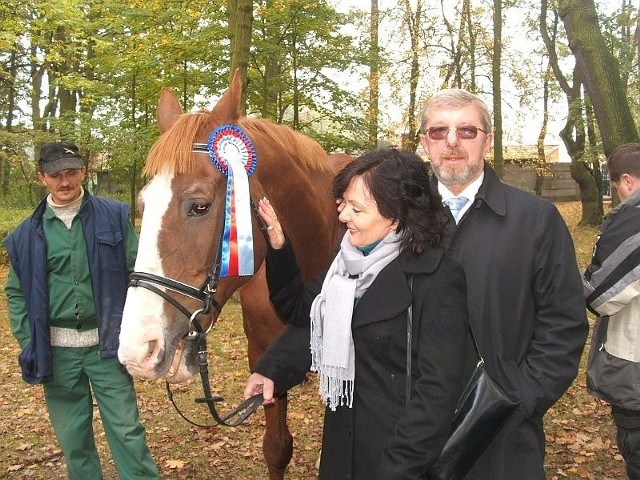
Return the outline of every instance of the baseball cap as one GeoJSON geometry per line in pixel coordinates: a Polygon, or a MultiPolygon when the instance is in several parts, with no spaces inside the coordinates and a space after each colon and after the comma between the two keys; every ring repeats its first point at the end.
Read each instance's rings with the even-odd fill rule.
{"type": "Polygon", "coordinates": [[[84,159],[80,156],[78,147],[74,143],[65,141],[46,144],[40,149],[39,165],[45,173],[52,175],[62,170],[69,169],[78,169],[84,166],[84,159]]]}

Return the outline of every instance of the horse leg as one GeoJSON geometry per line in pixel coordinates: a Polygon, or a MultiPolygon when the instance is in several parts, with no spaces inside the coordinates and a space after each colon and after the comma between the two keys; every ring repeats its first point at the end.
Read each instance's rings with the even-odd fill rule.
{"type": "MultiPolygon", "coordinates": [[[[245,333],[248,341],[248,355],[249,365],[252,370],[268,346],[284,327],[270,303],[263,268],[240,291],[245,333]],[[246,299],[242,296],[243,290],[247,292],[246,299]]],[[[270,480],[282,480],[287,466],[291,459],[293,451],[293,438],[287,426],[287,399],[284,395],[273,404],[264,407],[266,425],[266,429],[263,439],[263,453],[268,467],[270,480]]]]}
{"type": "Polygon", "coordinates": [[[265,407],[266,430],[263,439],[263,452],[269,471],[269,476],[270,480],[282,480],[286,469],[291,459],[293,452],[293,438],[288,429],[287,424],[287,397],[283,396],[276,403],[265,407]]]}
{"type": "MultiPolygon", "coordinates": [[[[293,438],[287,426],[287,406],[288,404],[286,395],[278,399],[274,404],[265,406],[264,409],[266,425],[266,429],[263,438],[263,454],[268,467],[270,480],[282,480],[287,466],[291,459],[293,451],[293,438]]],[[[249,339],[249,345],[253,343],[249,339]]],[[[249,353],[250,358],[254,356],[249,353]]],[[[251,352],[251,345],[248,350],[251,352]]]]}

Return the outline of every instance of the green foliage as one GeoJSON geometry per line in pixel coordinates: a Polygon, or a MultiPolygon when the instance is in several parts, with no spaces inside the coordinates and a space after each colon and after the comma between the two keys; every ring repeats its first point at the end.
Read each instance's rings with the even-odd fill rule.
{"type": "MultiPolygon", "coordinates": [[[[76,140],[94,172],[107,171],[120,190],[139,189],[143,182],[140,173],[146,154],[158,135],[155,113],[161,87],[169,87],[178,97],[184,110],[212,107],[227,87],[230,76],[230,48],[227,3],[202,0],[179,1],[171,0],[5,0],[0,8],[0,205],[32,206],[41,196],[34,174],[34,154],[42,143],[60,138],[76,140]]],[[[391,109],[382,107],[378,115],[382,140],[395,144],[411,114],[417,115],[426,97],[443,86],[465,86],[484,95],[491,91],[491,3],[476,1],[434,2],[402,2],[380,13],[380,23],[381,41],[378,51],[370,51],[370,5],[363,2],[347,14],[337,12],[338,0],[255,0],[253,15],[251,61],[248,67],[247,113],[287,124],[320,141],[327,150],[357,153],[366,148],[369,104],[367,76],[372,62],[380,67],[380,90],[393,104],[391,109]],[[420,81],[416,86],[416,102],[409,107],[408,80],[416,47],[420,63],[420,81]],[[411,48],[408,24],[415,25],[419,44],[411,48]]],[[[600,18],[604,35],[620,66],[633,112],[639,112],[640,93],[634,36],[637,8],[625,1],[617,10],[610,7],[600,18]]],[[[522,54],[509,29],[505,31],[502,68],[515,92],[504,91],[505,103],[531,108],[540,103],[541,60],[522,54]]],[[[530,12],[529,28],[535,33],[539,3],[529,0],[510,0],[502,7],[530,12]]],[[[571,60],[567,41],[558,42],[559,55],[565,63],[571,60]]],[[[538,34],[532,34],[527,40],[542,46],[538,34]]]]}
{"type": "MultiPolygon", "coordinates": [[[[8,0],[0,6],[0,128],[4,130],[0,137],[0,205],[33,206],[42,195],[35,177],[34,154],[43,143],[57,139],[75,140],[89,163],[89,173],[109,171],[110,180],[126,190],[138,190],[142,184],[141,170],[149,148],[157,138],[155,111],[161,87],[168,87],[177,95],[185,111],[198,107],[210,108],[228,86],[229,46],[226,5],[222,2],[158,0],[29,0],[24,1],[8,0]]],[[[362,129],[363,107],[359,98],[346,90],[337,72],[347,72],[357,54],[350,37],[338,33],[346,21],[326,0],[271,0],[256,4],[248,103],[248,112],[265,112],[263,77],[268,65],[277,62],[279,75],[269,75],[269,87],[277,99],[275,121],[286,123],[320,140],[327,149],[346,149],[357,140],[362,129]]]]}
{"type": "Polygon", "coordinates": [[[22,209],[4,208],[0,208],[0,238],[6,237],[10,232],[14,230],[16,226],[24,220],[32,213],[33,209],[22,209]]]}
{"type": "Polygon", "coordinates": [[[0,207],[0,258],[4,262],[6,255],[6,250],[1,242],[4,238],[16,228],[18,224],[24,220],[32,213],[32,209],[21,209],[0,207]]]}
{"type": "Polygon", "coordinates": [[[259,2],[255,12],[252,45],[252,63],[249,72],[248,111],[281,123],[285,123],[319,140],[329,151],[350,149],[359,139],[364,128],[363,115],[366,106],[359,97],[344,89],[344,76],[354,71],[360,65],[358,49],[350,36],[340,33],[348,18],[336,12],[326,0],[271,0],[259,2]]]}

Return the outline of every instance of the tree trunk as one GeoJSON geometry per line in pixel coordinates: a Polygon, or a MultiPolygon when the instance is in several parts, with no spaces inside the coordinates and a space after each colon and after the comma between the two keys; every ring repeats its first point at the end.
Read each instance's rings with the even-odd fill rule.
{"type": "Polygon", "coordinates": [[[536,178],[534,190],[537,196],[542,196],[542,186],[546,171],[546,153],[544,148],[548,125],[549,80],[551,69],[549,65],[544,75],[543,86],[543,120],[537,142],[537,160],[535,168],[536,178]]]}
{"type": "Polygon", "coordinates": [[[599,27],[597,15],[593,0],[558,0],[558,12],[565,26],[570,46],[583,75],[585,86],[591,100],[601,135],[604,152],[607,156],[618,146],[625,143],[638,141],[638,135],[620,74],[619,65],[608,47],[599,27]]]}
{"type": "Polygon", "coordinates": [[[247,71],[250,59],[251,33],[253,17],[253,5],[252,0],[228,0],[229,30],[229,35],[231,51],[231,68],[229,82],[230,83],[236,69],[239,69],[242,81],[241,113],[246,114],[246,101],[247,71]]]}
{"type": "Polygon", "coordinates": [[[409,103],[407,109],[407,119],[406,132],[403,134],[401,147],[405,150],[415,152],[419,141],[416,115],[417,103],[417,88],[420,76],[419,59],[420,24],[422,16],[422,1],[419,0],[416,5],[416,10],[413,14],[409,1],[405,0],[405,11],[404,15],[410,37],[410,54],[411,62],[409,84],[409,103]]]}
{"type": "MultiPolygon", "coordinates": [[[[462,32],[463,23],[466,24],[466,30],[468,34],[468,52],[467,57],[469,65],[468,81],[469,83],[469,90],[473,92],[477,91],[476,59],[475,52],[476,54],[477,36],[476,27],[471,10],[471,0],[464,0],[462,8],[461,23],[461,30],[462,32]]],[[[460,63],[458,74],[461,75],[461,65],[460,63]]],[[[461,40],[463,38],[461,34],[461,40]]]]}
{"type": "Polygon", "coordinates": [[[370,40],[371,44],[370,46],[369,101],[368,126],[368,145],[369,149],[373,149],[377,148],[378,127],[379,103],[379,87],[380,69],[379,46],[379,15],[378,0],[371,0],[370,40]]]}
{"type": "MultiPolygon", "coordinates": [[[[57,83],[59,118],[64,121],[58,123],[59,134],[60,138],[79,142],[78,137],[77,124],[75,123],[77,104],[77,90],[67,87],[66,78],[75,73],[79,73],[77,63],[74,59],[63,55],[59,62],[56,62],[51,65],[51,71],[55,73],[58,79],[57,83]]],[[[58,27],[55,32],[55,44],[63,45],[67,41],[68,31],[63,27],[58,27]]]]}
{"type": "MultiPolygon", "coordinates": [[[[136,208],[135,210],[137,191],[137,173],[136,157],[133,158],[133,163],[130,167],[129,171],[130,191],[130,221],[135,227],[136,208]]],[[[132,104],[131,111],[131,127],[134,131],[138,129],[137,120],[137,115],[136,115],[138,99],[137,94],[137,75],[133,74],[132,78],[131,93],[131,100],[132,104]]]]}
{"type": "Polygon", "coordinates": [[[494,28],[493,51],[492,68],[493,90],[494,144],[494,169],[498,177],[502,179],[504,175],[504,162],[502,136],[503,136],[501,102],[502,104],[501,87],[501,64],[502,42],[502,0],[494,0],[494,28]]]}
{"type": "MultiPolygon", "coordinates": [[[[12,133],[14,114],[16,107],[16,80],[18,72],[17,69],[17,47],[11,54],[9,64],[9,74],[6,80],[8,84],[7,99],[6,125],[5,130],[12,133]]],[[[2,197],[7,198],[10,192],[10,173],[11,169],[7,154],[0,155],[0,167],[1,187],[2,197]]]]}
{"type": "MultiPolygon", "coordinates": [[[[586,95],[584,108],[585,112],[588,150],[585,160],[593,178],[598,192],[595,200],[596,206],[591,205],[590,200],[587,200],[588,204],[584,204],[582,223],[586,225],[596,225],[600,223],[604,217],[603,199],[604,189],[600,160],[597,153],[597,145],[596,124],[592,105],[587,95],[586,95]],[[593,213],[594,208],[597,213],[593,213]],[[590,223],[593,219],[594,223],[590,223]]],[[[592,193],[585,193],[586,199],[592,199],[592,193]]]]}
{"type": "Polygon", "coordinates": [[[601,197],[600,193],[596,186],[592,173],[584,161],[572,161],[570,170],[572,178],[578,183],[581,195],[582,211],[582,217],[578,226],[594,226],[599,224],[602,219],[598,201],[601,197]]]}
{"type": "Polygon", "coordinates": [[[271,57],[265,65],[265,72],[263,77],[262,92],[263,92],[262,97],[261,116],[264,118],[279,122],[281,121],[278,107],[278,101],[279,91],[277,87],[281,73],[280,64],[276,57],[271,57]]]}
{"type": "Polygon", "coordinates": [[[549,64],[559,85],[565,94],[568,113],[564,126],[560,132],[560,136],[571,159],[572,164],[571,169],[572,178],[576,181],[579,186],[582,206],[582,218],[579,224],[583,226],[595,226],[600,222],[600,218],[594,218],[593,211],[598,209],[598,189],[593,175],[586,167],[583,160],[585,152],[585,123],[583,118],[584,110],[584,105],[581,94],[582,90],[582,73],[578,64],[575,65],[571,82],[566,78],[560,68],[556,48],[556,40],[559,17],[555,11],[554,20],[549,31],[547,25],[547,0],[541,0],[541,8],[540,23],[539,28],[549,56],[549,64]],[[589,174],[588,178],[585,173],[589,174]]]}
{"type": "Polygon", "coordinates": [[[37,48],[33,44],[30,48],[30,67],[31,87],[31,92],[30,105],[32,122],[35,130],[40,130],[45,131],[46,127],[42,119],[40,108],[40,101],[42,98],[42,86],[44,74],[44,69],[37,62],[37,48]]]}
{"type": "Polygon", "coordinates": [[[136,220],[136,214],[137,194],[137,188],[138,190],[137,181],[138,171],[136,159],[134,157],[133,164],[130,169],[130,189],[129,193],[130,211],[130,221],[135,228],[136,220]]]}
{"type": "Polygon", "coordinates": [[[293,116],[292,127],[296,130],[300,130],[299,103],[298,67],[297,48],[296,50],[297,39],[297,35],[294,29],[291,45],[292,49],[292,74],[293,72],[292,87],[293,91],[292,98],[293,116]]]}

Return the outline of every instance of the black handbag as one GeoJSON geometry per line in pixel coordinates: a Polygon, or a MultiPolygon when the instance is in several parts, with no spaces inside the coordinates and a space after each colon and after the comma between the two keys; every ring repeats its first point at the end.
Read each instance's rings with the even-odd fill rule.
{"type": "MultiPolygon", "coordinates": [[[[478,361],[458,401],[450,435],[437,461],[427,471],[426,478],[434,480],[461,480],[518,407],[519,402],[512,400],[489,376],[484,367],[484,361],[479,351],[475,337],[470,326],[470,332],[478,357],[478,361]]],[[[407,403],[409,402],[411,389],[411,361],[412,307],[408,309],[407,358],[407,403]]]]}

